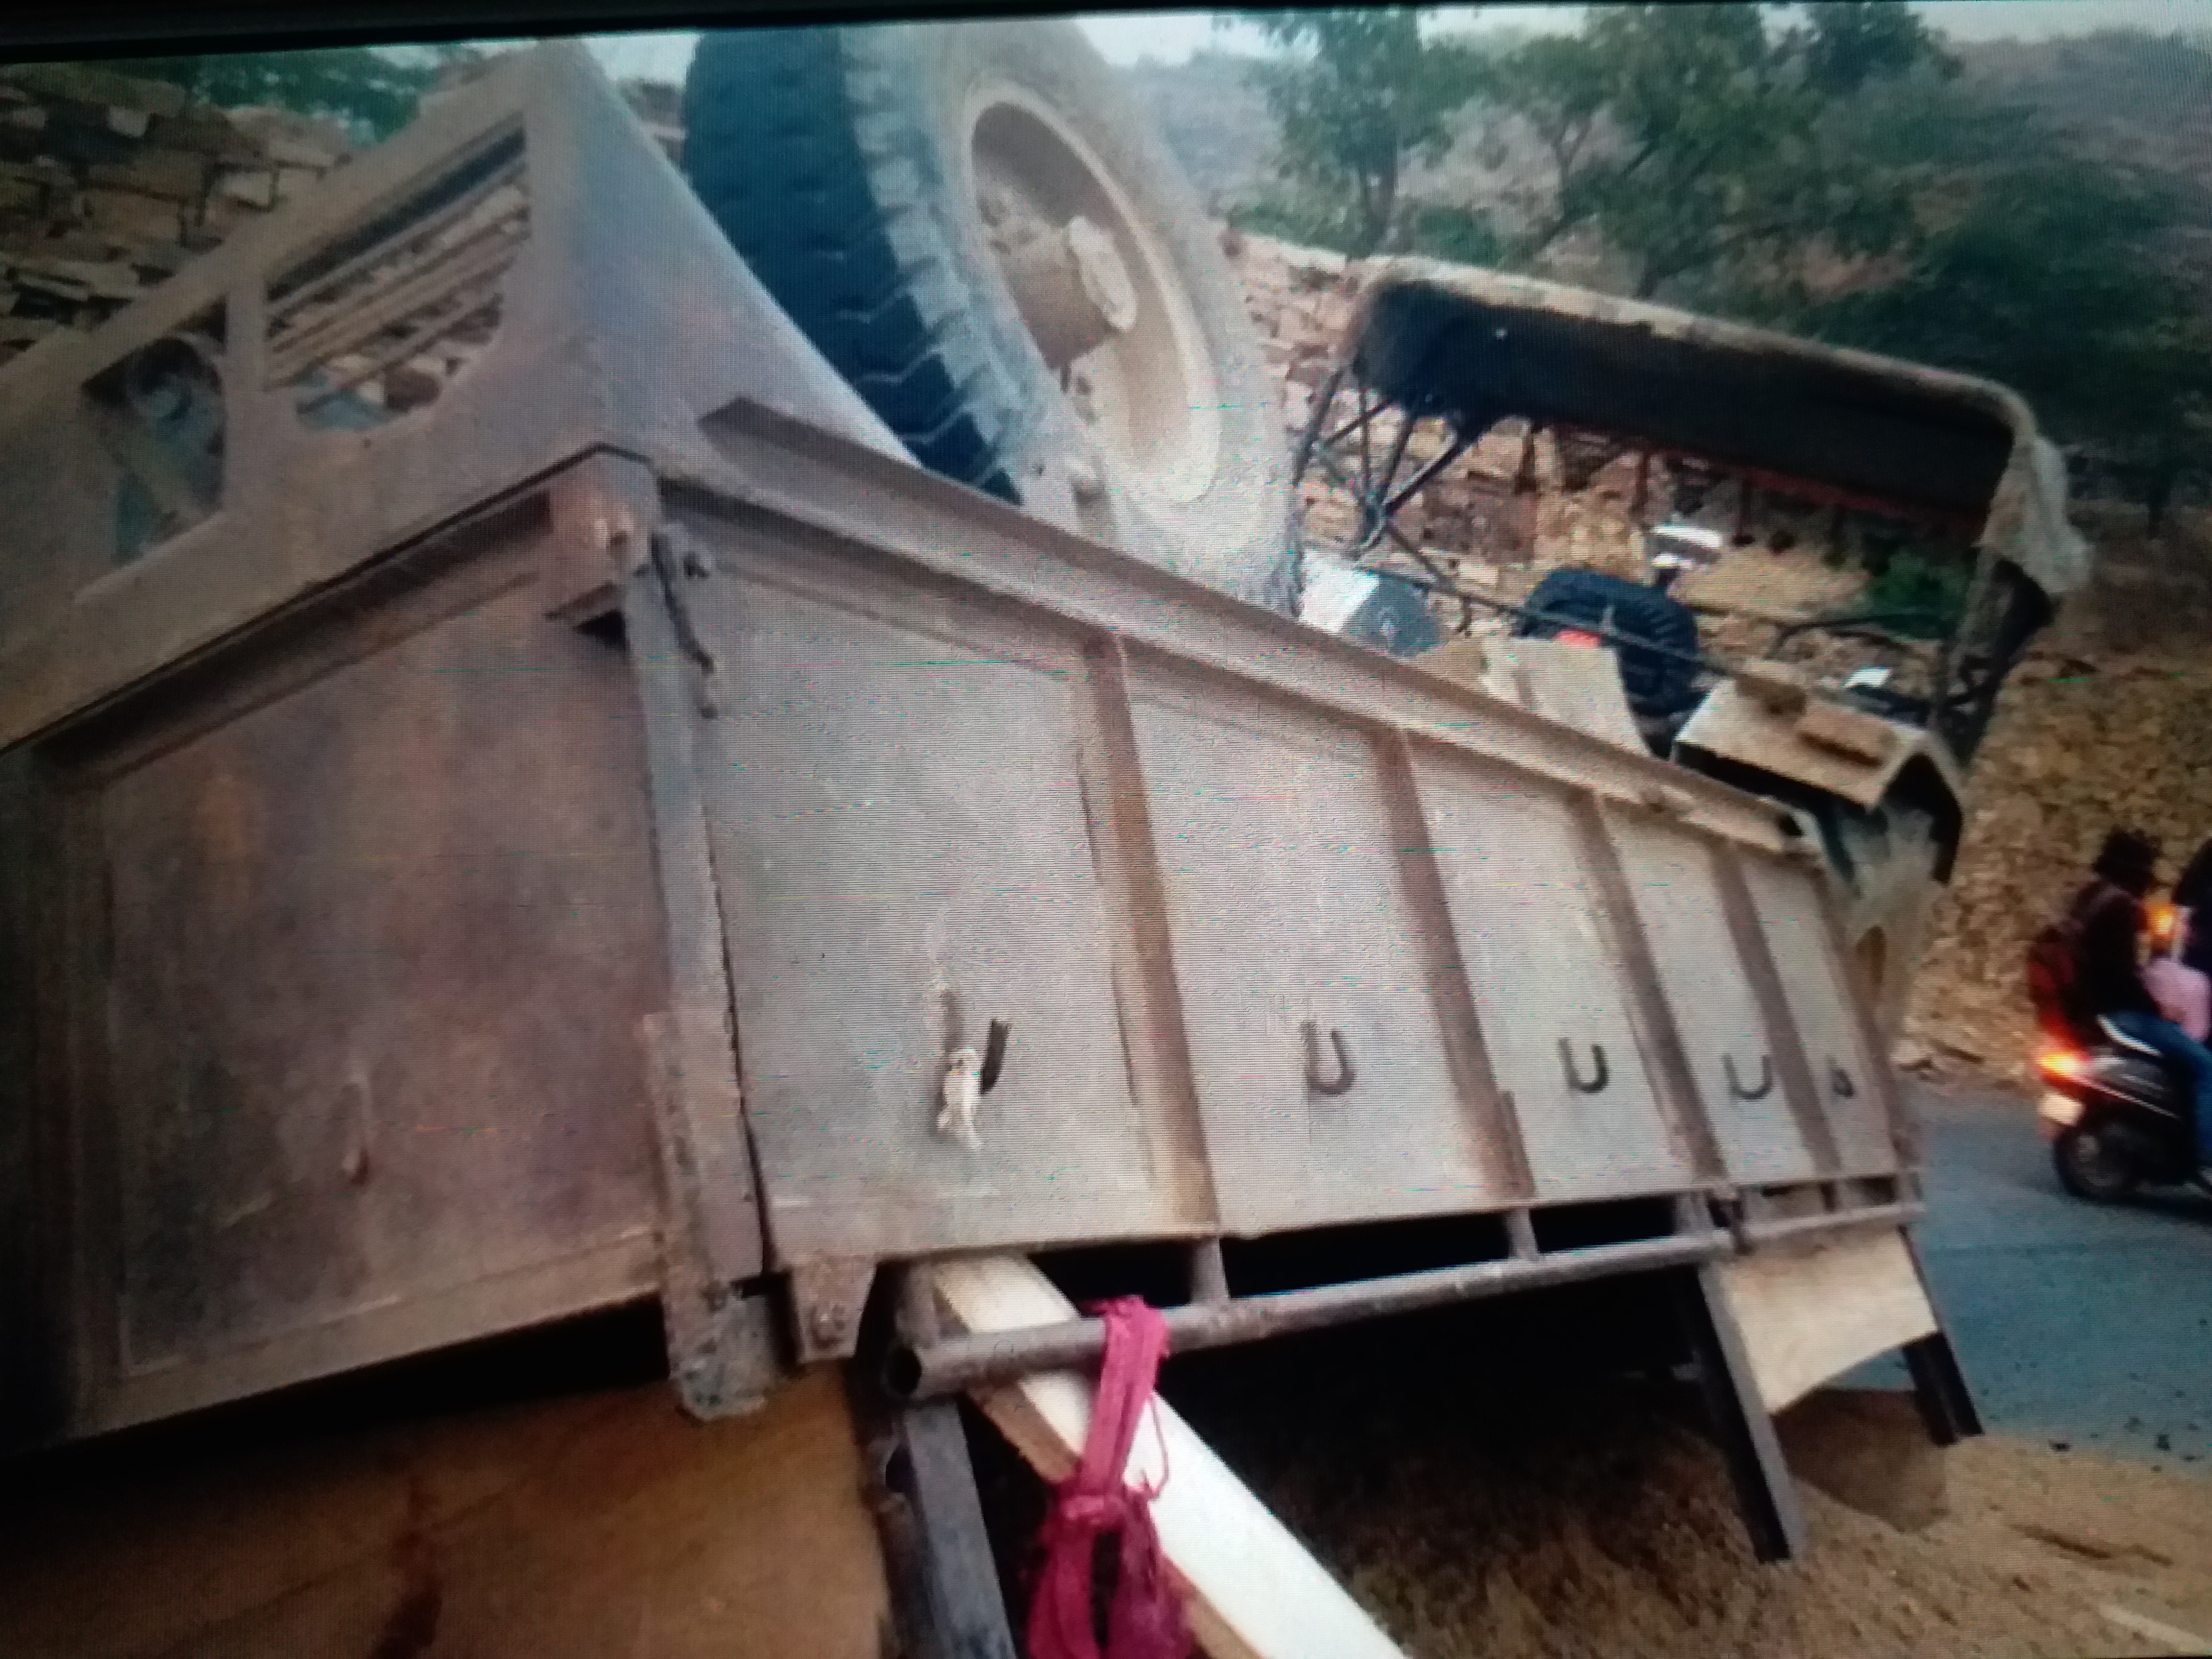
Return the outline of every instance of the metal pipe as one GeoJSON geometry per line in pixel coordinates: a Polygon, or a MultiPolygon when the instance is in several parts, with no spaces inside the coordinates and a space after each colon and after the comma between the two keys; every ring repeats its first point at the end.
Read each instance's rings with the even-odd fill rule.
{"type": "Polygon", "coordinates": [[[1917,1202],[1905,1202],[1812,1215],[1749,1222],[1745,1231],[1754,1247],[1808,1237],[1876,1226],[1896,1228],[1916,1224],[1924,1217],[1925,1206],[1917,1202]]]}
{"type": "MultiPolygon", "coordinates": [[[[1354,1282],[1164,1309],[1171,1354],[1191,1352],[1612,1274],[1691,1265],[1726,1253],[1725,1239],[1717,1235],[1674,1237],[1557,1252],[1530,1261],[1509,1258],[1354,1282]]],[[[895,1348],[888,1363],[886,1381],[895,1394],[910,1399],[933,1398],[1047,1370],[1095,1369],[1103,1352],[1104,1326],[1097,1318],[1080,1318],[1045,1326],[949,1336],[927,1346],[895,1348]]]]}
{"type": "MultiPolygon", "coordinates": [[[[1875,1226],[1902,1227],[1922,1218],[1923,1205],[1900,1202],[1840,1212],[1746,1223],[1742,1243],[1719,1231],[1492,1261],[1360,1281],[1164,1309],[1171,1355],[1241,1344],[1375,1318],[1615,1274],[1683,1266],[1805,1237],[1875,1226]]],[[[1104,1327],[1099,1319],[1083,1318],[1007,1331],[965,1334],[895,1348],[888,1358],[886,1381],[894,1394],[913,1400],[938,1397],[1048,1370],[1094,1369],[1103,1353],[1104,1327]]]]}

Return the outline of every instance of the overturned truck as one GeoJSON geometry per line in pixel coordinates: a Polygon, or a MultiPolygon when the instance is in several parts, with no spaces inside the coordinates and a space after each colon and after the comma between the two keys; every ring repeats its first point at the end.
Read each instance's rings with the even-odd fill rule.
{"type": "MultiPolygon", "coordinates": [[[[1237,570],[1139,553],[1196,488],[1141,435],[1033,440],[1061,472],[933,475],[783,311],[579,49],[527,52],[88,337],[46,343],[0,374],[0,1433],[20,1461],[0,1620],[10,1651],[1012,1653],[955,1401],[967,1395],[1049,1477],[1080,1443],[1103,1329],[1066,1293],[1149,1289],[1179,1352],[1596,1279],[1645,1287],[1693,1362],[1762,1556],[1803,1547],[1771,1413],[1867,1358],[1902,1347],[1939,1441],[1976,1424],[1910,1240],[1922,1204],[1918,1141],[1858,988],[1819,832],[1800,811],[1293,621],[1263,538],[1237,570]],[[264,1469],[256,1423],[297,1420],[302,1387],[502,1336],[656,1304],[684,1423],[633,1398],[419,1424],[264,1469]],[[446,366],[402,398],[368,395],[400,362],[446,366]],[[218,1455],[157,1426],[222,1425],[218,1455]],[[1137,553],[1085,533],[1137,518],[1137,553]]],[[[1162,1532],[1210,1653],[1390,1653],[1375,1625],[1171,1417],[1162,1532]]],[[[1024,26],[980,26],[975,84],[1061,138],[1058,204],[1090,211],[1030,233],[1030,308],[1133,358],[1204,334],[1140,327],[1178,262],[1122,235],[1100,155],[1020,64],[1081,51],[1024,26]]]]}

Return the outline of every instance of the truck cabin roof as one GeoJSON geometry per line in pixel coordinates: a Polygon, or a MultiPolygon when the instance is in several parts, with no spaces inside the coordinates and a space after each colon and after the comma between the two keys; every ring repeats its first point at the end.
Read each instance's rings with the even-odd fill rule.
{"type": "MultiPolygon", "coordinates": [[[[1365,290],[1354,325],[1354,356],[1360,376],[1373,391],[1418,414],[1446,416],[1467,436],[1511,416],[1590,433],[1744,477],[1777,492],[1930,525],[1970,543],[1979,540],[2015,453],[2036,442],[2032,419],[2016,396],[1986,381],[1556,284],[1415,260],[1393,261],[1365,290]]],[[[2066,571],[2022,562],[2030,576],[2054,593],[2074,585],[2066,571]]]]}

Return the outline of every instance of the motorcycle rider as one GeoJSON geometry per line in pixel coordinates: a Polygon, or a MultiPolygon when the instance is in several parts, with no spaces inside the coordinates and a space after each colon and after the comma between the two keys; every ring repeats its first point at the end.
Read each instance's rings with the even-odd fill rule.
{"type": "Polygon", "coordinates": [[[2184,964],[2200,972],[2212,974],[2212,840],[2207,840],[2196,852],[2172,887],[2172,899],[2178,911],[2177,927],[2180,933],[2179,957],[2184,964]]]}
{"type": "Polygon", "coordinates": [[[2160,850],[2157,842],[2136,831],[2116,830],[2109,834],[2093,867],[2092,878],[2076,896],[2072,911],[2078,922],[2075,981],[2085,1012],[2186,1068],[2192,1080],[2200,1181],[2212,1182],[2212,1052],[2161,1014],[2157,1000],[2145,981],[2137,949],[2145,922],[2143,900],[2152,885],[2160,850]]]}

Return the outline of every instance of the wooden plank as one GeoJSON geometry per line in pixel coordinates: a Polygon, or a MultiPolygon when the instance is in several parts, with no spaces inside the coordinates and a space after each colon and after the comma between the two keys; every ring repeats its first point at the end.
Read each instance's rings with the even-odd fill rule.
{"type": "Polygon", "coordinates": [[[1901,1231],[1841,1236],[1806,1247],[1764,1250],[1719,1264],[1719,1276],[1743,1337],[1759,1395],[1770,1412],[1777,1412],[1860,1363],[1937,1333],[1938,1325],[1901,1231]]]}
{"type": "MultiPolygon", "coordinates": [[[[1127,1472],[1133,1481],[1158,1482],[1164,1445],[1166,1481],[1152,1510],[1170,1568],[1185,1590],[1188,1617],[1201,1649],[1212,1659],[1402,1659],[1399,1649],[1164,1401],[1156,1403],[1158,1431],[1140,1428],[1127,1472]]],[[[977,1394],[977,1403],[1027,1461],[1049,1481],[1061,1480],[1073,1469],[1087,1432],[1093,1395],[1090,1381],[1071,1373],[1049,1373],[977,1394]]],[[[929,1272],[949,1322],[967,1331],[1006,1330],[1066,1320],[1076,1311],[1042,1273],[1024,1260],[1000,1256],[936,1264],[929,1272]]]]}
{"type": "Polygon", "coordinates": [[[2105,1604],[2099,1607],[2100,1615],[2110,1623],[2144,1640],[2159,1644],[2175,1655],[2201,1655],[2212,1651],[2212,1638],[2206,1637],[2115,1604],[2105,1604]]]}

